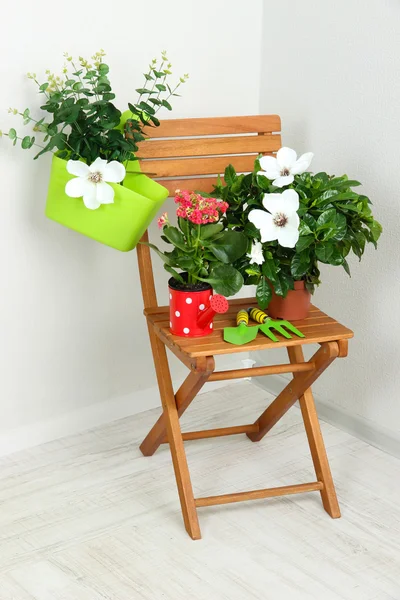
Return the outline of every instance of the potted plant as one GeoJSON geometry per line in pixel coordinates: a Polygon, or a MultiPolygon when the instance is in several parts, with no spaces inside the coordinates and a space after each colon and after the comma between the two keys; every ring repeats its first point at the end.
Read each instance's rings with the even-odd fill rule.
{"type": "Polygon", "coordinates": [[[260,157],[256,160],[254,172],[246,175],[237,175],[231,165],[225,170],[225,184],[218,182],[214,195],[228,203],[229,207],[225,215],[226,228],[244,232],[248,240],[248,252],[233,265],[242,274],[245,284],[256,284],[256,296],[261,309],[267,308],[271,317],[292,320],[304,318],[308,312],[311,294],[320,283],[319,263],[341,266],[350,276],[350,269],[346,258],[351,251],[361,260],[367,243],[372,243],[376,247],[383,228],[373,217],[369,198],[353,190],[362,184],[343,175],[338,177],[322,172],[314,174],[307,171],[313,156],[310,152],[298,158],[293,149],[283,148],[275,156],[260,157]]]}
{"type": "Polygon", "coordinates": [[[248,239],[244,233],[225,228],[222,219],[228,207],[227,203],[218,199],[183,190],[177,190],[175,197],[177,221],[177,226],[171,225],[166,212],[159,218],[158,224],[162,231],[162,240],[174,249],[162,251],[152,244],[147,243],[163,260],[165,270],[173,276],[169,279],[170,307],[170,326],[173,334],[188,337],[200,337],[211,333],[213,325],[212,318],[216,312],[225,312],[228,306],[224,296],[235,295],[243,285],[243,276],[232,264],[240,259],[247,251],[248,239]]]}
{"type": "Polygon", "coordinates": [[[177,95],[177,89],[188,79],[186,74],[171,88],[168,82],[171,65],[164,51],[159,62],[154,58],[144,76],[145,80],[143,87],[136,90],[139,96],[135,104],[128,103],[128,109],[123,114],[113,103],[115,97],[108,77],[109,67],[103,62],[104,50],[92,56],[92,62],[79,57],[79,64],[70,55],[64,54],[66,61],[61,77],[47,71],[47,81],[40,83],[33,72],[27,76],[35,82],[44,100],[41,109],[46,115],[34,118],[30,110],[9,109],[11,113],[21,116],[25,125],[33,125],[34,135],[21,135],[13,128],[6,134],[15,146],[20,141],[22,149],[39,148],[36,158],[48,152],[53,154],[46,210],[47,217],[96,240],[124,252],[133,249],[167,197],[169,191],[142,173],[135,155],[139,143],[145,139],[144,127],[156,127],[160,124],[156,115],[162,107],[171,110],[170,99],[177,95]]]}

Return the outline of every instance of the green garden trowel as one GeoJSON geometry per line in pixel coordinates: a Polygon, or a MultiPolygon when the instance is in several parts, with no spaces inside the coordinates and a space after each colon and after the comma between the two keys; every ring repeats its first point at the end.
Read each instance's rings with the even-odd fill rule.
{"type": "Polygon", "coordinates": [[[248,327],[249,317],[247,310],[240,310],[237,314],[236,319],[237,327],[224,328],[224,339],[225,341],[236,345],[240,345],[248,343],[252,341],[256,338],[259,327],[258,326],[248,327]]]}
{"type": "Polygon", "coordinates": [[[285,328],[297,336],[303,338],[306,336],[296,328],[287,320],[274,320],[262,311],[256,308],[249,308],[248,311],[251,319],[260,324],[258,329],[274,342],[278,342],[278,338],[272,333],[271,329],[273,329],[286,338],[291,340],[292,336],[283,328],[285,328]]]}

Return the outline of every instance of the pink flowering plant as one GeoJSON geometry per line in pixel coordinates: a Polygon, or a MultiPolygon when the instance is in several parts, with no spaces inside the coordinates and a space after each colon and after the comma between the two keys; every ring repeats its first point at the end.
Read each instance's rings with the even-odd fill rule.
{"type": "Polygon", "coordinates": [[[248,242],[244,233],[225,228],[222,219],[228,208],[228,203],[217,198],[205,197],[200,194],[184,190],[177,190],[175,195],[177,226],[171,224],[165,212],[158,220],[158,225],[162,232],[162,240],[174,248],[170,251],[162,251],[152,244],[147,244],[163,259],[164,267],[180,285],[194,290],[198,284],[204,282],[210,284],[216,292],[228,296],[235,295],[243,285],[243,278],[240,272],[231,265],[246,253],[248,242]]]}

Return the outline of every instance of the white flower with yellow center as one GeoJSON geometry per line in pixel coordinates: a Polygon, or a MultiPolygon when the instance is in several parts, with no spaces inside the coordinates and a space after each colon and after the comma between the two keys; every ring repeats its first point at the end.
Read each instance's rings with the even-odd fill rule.
{"type": "Polygon", "coordinates": [[[304,154],[297,158],[297,153],[292,149],[283,146],[277,153],[276,158],[271,156],[264,156],[259,159],[260,165],[263,170],[257,173],[273,181],[273,185],[280,188],[290,185],[294,180],[294,175],[301,174],[305,172],[311,164],[314,154],[310,152],[304,154]]]}
{"type": "Polygon", "coordinates": [[[268,212],[258,209],[252,210],[248,216],[249,221],[254,224],[256,228],[260,230],[261,236],[261,243],[276,240],[281,246],[292,248],[296,245],[299,237],[299,228],[300,220],[297,211],[299,208],[299,196],[295,190],[289,189],[279,194],[265,194],[263,201],[263,205],[268,212]]]}
{"type": "Polygon", "coordinates": [[[65,193],[69,196],[75,198],[83,197],[83,202],[88,209],[94,210],[98,208],[103,204],[110,204],[114,202],[114,189],[107,183],[120,183],[125,177],[126,171],[124,166],[120,163],[116,161],[107,162],[107,160],[97,158],[90,166],[83,162],[75,160],[69,160],[67,163],[67,171],[77,177],[67,182],[65,189],[65,193]]]}

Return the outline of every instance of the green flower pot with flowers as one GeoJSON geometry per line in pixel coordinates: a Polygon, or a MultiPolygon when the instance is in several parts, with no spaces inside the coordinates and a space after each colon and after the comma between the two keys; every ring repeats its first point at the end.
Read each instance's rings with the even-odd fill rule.
{"type": "Polygon", "coordinates": [[[14,114],[22,116],[25,125],[32,124],[36,135],[19,136],[13,127],[7,134],[15,146],[19,140],[24,150],[37,145],[40,149],[35,158],[47,152],[53,153],[46,209],[46,217],[93,239],[123,252],[134,248],[168,196],[168,190],[142,173],[136,155],[139,143],[145,140],[144,127],[157,127],[160,123],[155,115],[163,107],[171,111],[170,99],[188,76],[181,77],[173,89],[167,83],[171,66],[164,51],[159,62],[153,59],[145,76],[144,86],[136,90],[140,97],[135,104],[128,103],[128,110],[123,113],[112,103],[115,97],[108,78],[109,67],[103,61],[104,52],[100,51],[93,56],[93,64],[80,57],[78,66],[71,56],[65,55],[67,65],[60,77],[48,73],[48,81],[40,85],[35,74],[27,74],[37,85],[45,100],[41,107],[51,118],[34,119],[29,110],[9,109],[14,114]],[[41,134],[43,140],[36,139],[41,134]]]}
{"type": "MultiPolygon", "coordinates": [[[[116,166],[103,160],[101,164],[92,163],[92,171],[85,163],[77,161],[79,166],[74,175],[80,172],[83,176],[75,176],[68,172],[69,163],[54,155],[52,162],[45,216],[90,238],[121,251],[129,251],[134,248],[168,196],[168,190],[145,175],[141,174],[138,161],[127,162],[126,174],[121,184],[103,178],[103,173],[107,173],[107,167],[116,166]],[[76,182],[77,197],[72,197],[65,191],[76,182]],[[86,196],[80,193],[85,191],[85,187],[90,189],[86,196]],[[98,183],[85,183],[92,178],[98,183]],[[103,201],[99,202],[99,194],[103,201]],[[107,203],[108,198],[113,200],[107,203]]],[[[77,165],[71,165],[73,170],[77,165]]],[[[122,166],[120,162],[115,164],[122,166]]]]}

